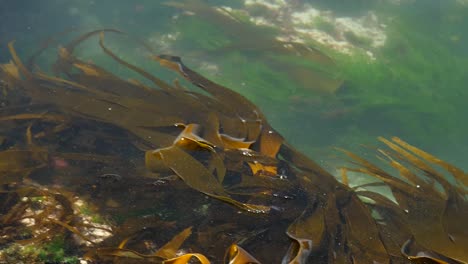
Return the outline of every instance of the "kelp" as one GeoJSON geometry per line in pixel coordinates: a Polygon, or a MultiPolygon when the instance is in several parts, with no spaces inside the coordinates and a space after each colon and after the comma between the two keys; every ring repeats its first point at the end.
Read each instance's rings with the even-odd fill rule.
{"type": "Polygon", "coordinates": [[[352,170],[365,173],[383,180],[391,189],[396,203],[381,195],[370,192],[358,192],[358,194],[375,201],[371,208],[382,215],[383,220],[380,224],[390,226],[394,224],[390,221],[386,221],[387,216],[390,219],[399,218],[401,228],[408,230],[412,235],[397,243],[402,244],[401,252],[406,255],[411,255],[410,259],[421,256],[432,259],[440,260],[440,263],[450,263],[467,262],[468,255],[465,249],[468,242],[467,228],[461,223],[468,215],[468,203],[466,199],[468,192],[466,182],[467,174],[458,168],[431,155],[395,137],[390,140],[379,138],[382,142],[388,146],[391,150],[379,150],[388,161],[390,165],[398,171],[401,178],[390,175],[373,164],[348,152],[346,153],[362,167],[352,170]],[[429,164],[437,165],[453,176],[453,182],[448,181],[448,177],[429,164]]]}
{"type": "Polygon", "coordinates": [[[53,68],[55,75],[46,74],[33,66],[35,60],[40,59],[40,52],[35,52],[30,65],[25,66],[10,42],[12,61],[0,66],[0,78],[7,86],[1,95],[0,120],[0,229],[2,245],[43,243],[60,234],[76,255],[100,263],[265,263],[468,263],[467,246],[467,173],[399,139],[380,139],[388,148],[377,151],[399,175],[395,176],[353,153],[345,152],[358,167],[342,169],[343,183],[287,143],[281,135],[273,129],[260,109],[241,95],[207,79],[183,63],[179,57],[155,53],[150,58],[179,75],[190,85],[170,84],[135,65],[129,64],[106,46],[104,32],[125,35],[121,31],[104,30],[86,33],[58,49],[58,56],[53,68]],[[126,80],[73,54],[81,42],[97,36],[104,55],[151,81],[152,87],[139,80],[126,80]],[[380,182],[352,188],[347,185],[351,178],[346,172],[361,172],[377,178],[380,182]],[[365,188],[372,185],[389,186],[395,199],[365,188]],[[80,207],[78,201],[85,201],[89,208],[80,207]],[[105,235],[97,235],[96,230],[105,230],[105,235]],[[190,84],[204,91],[199,93],[190,84]],[[100,219],[90,220],[97,214],[100,219]]]}

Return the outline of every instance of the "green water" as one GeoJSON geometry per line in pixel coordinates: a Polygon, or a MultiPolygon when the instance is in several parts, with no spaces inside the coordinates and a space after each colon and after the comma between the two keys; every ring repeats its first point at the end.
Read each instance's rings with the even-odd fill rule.
{"type": "MultiPolygon", "coordinates": [[[[99,28],[116,28],[127,32],[147,43],[158,53],[169,53],[181,56],[187,64],[210,78],[243,94],[260,106],[274,126],[295,146],[326,167],[333,167],[341,163],[335,156],[333,147],[340,147],[362,152],[361,145],[374,145],[378,136],[397,136],[467,170],[468,142],[467,102],[468,96],[468,4],[458,1],[415,0],[411,1],[330,0],[324,1],[288,1],[277,10],[272,11],[262,5],[246,7],[243,1],[205,1],[210,7],[231,6],[237,20],[246,22],[241,29],[217,22],[215,18],[190,11],[190,5],[197,5],[197,1],[185,1],[185,6],[178,8],[160,4],[164,1],[72,0],[68,1],[50,0],[0,0],[1,10],[0,39],[2,46],[1,58],[4,62],[8,57],[5,47],[6,41],[15,40],[20,54],[29,54],[47,37],[67,29],[89,30],[99,28]],[[289,54],[278,54],[268,49],[268,41],[279,35],[294,35],[293,20],[284,19],[281,25],[257,26],[249,21],[251,15],[273,18],[305,9],[304,4],[326,13],[333,18],[348,17],[356,20],[372,11],[379,22],[374,22],[386,36],[385,44],[371,48],[371,39],[347,35],[347,41],[360,48],[351,55],[341,53],[310,38],[304,44],[317,49],[333,58],[337,66],[323,67],[289,54]],[[326,76],[344,80],[343,84],[334,93],[323,93],[314,88],[314,78],[307,75],[307,71],[318,69],[326,76]],[[374,54],[371,60],[363,50],[369,50],[374,54]],[[301,70],[301,81],[295,74],[301,70]]],[[[157,64],[147,59],[148,52],[139,45],[125,37],[109,35],[107,43],[123,58],[161,75],[166,75],[157,64]]],[[[81,52],[92,57],[92,61],[106,63],[107,58],[102,55],[96,40],[90,40],[81,52]]],[[[340,29],[318,16],[312,25],[303,25],[309,30],[316,29],[334,35],[340,29]]],[[[132,77],[130,73],[114,68],[115,72],[132,77]]],[[[64,44],[68,39],[64,37],[57,42],[64,44]]],[[[50,49],[49,54],[55,53],[57,49],[50,49]]],[[[274,4],[283,1],[265,1],[274,4]]],[[[176,76],[167,74],[169,80],[176,76]]]]}
{"type": "MultiPolygon", "coordinates": [[[[160,66],[148,57],[152,54],[168,54],[180,56],[186,65],[207,77],[242,94],[259,106],[270,122],[290,143],[333,173],[345,163],[337,148],[348,149],[370,160],[376,159],[373,147],[378,145],[377,137],[398,137],[463,169],[468,170],[468,88],[468,0],[304,0],[224,1],[178,0],[169,2],[150,0],[0,0],[0,63],[11,60],[6,43],[14,39],[16,48],[24,62],[51,36],[55,38],[37,62],[42,71],[50,72],[59,47],[67,43],[81,32],[105,28],[121,29],[125,34],[105,33],[105,44],[121,58],[169,82],[177,78],[184,85],[190,85],[179,76],[160,66]]],[[[79,180],[94,182],[78,186],[80,192],[104,193],[103,197],[94,197],[103,212],[96,213],[92,203],[81,205],[80,212],[96,223],[106,222],[107,216],[120,225],[127,219],[141,220],[152,215],[170,224],[174,221],[191,224],[194,216],[209,219],[225,215],[210,204],[204,195],[168,189],[142,172],[127,182],[119,182],[121,170],[125,174],[128,163],[111,169],[111,173],[103,173],[96,183],[93,178],[101,172],[101,168],[93,168],[92,172],[63,170],[59,168],[60,159],[51,159],[55,164],[58,176],[66,178],[73,174],[90,176],[79,180]],[[207,211],[216,212],[210,218],[205,215],[207,211]],[[165,196],[158,196],[158,192],[170,193],[165,196]],[[116,179],[101,176],[117,175],[116,179]]],[[[85,41],[73,53],[85,61],[98,64],[124,78],[139,77],[104,54],[95,37],[85,41]]],[[[74,250],[64,245],[66,239],[59,236],[43,245],[26,247],[30,254],[43,260],[65,263],[78,263],[78,258],[66,256],[74,250]]],[[[112,145],[113,149],[137,156],[139,164],[143,162],[143,153],[126,146],[112,145]]],[[[159,239],[169,241],[169,233],[154,229],[159,239]]],[[[229,213],[246,219],[251,216],[238,214],[229,207],[229,213]]],[[[281,222],[278,230],[283,234],[286,222],[281,222]]],[[[353,184],[363,183],[368,178],[358,178],[353,184]]],[[[20,250],[10,246],[11,251],[20,250]]]]}

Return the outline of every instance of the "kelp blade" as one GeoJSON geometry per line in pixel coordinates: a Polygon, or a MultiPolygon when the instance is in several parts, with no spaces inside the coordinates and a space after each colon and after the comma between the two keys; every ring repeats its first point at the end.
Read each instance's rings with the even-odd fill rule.
{"type": "Polygon", "coordinates": [[[138,82],[127,81],[98,66],[77,58],[73,53],[82,41],[100,33],[95,31],[84,35],[59,50],[54,76],[25,67],[10,43],[13,64],[0,67],[0,77],[6,79],[9,86],[1,98],[14,103],[11,108],[1,108],[0,144],[1,202],[2,239],[13,241],[25,227],[22,218],[34,219],[38,226],[22,241],[26,243],[46,241],[54,234],[73,234],[94,245],[84,246],[71,239],[66,241],[82,253],[88,250],[93,260],[168,263],[210,263],[205,256],[197,253],[175,254],[179,250],[192,249],[221,262],[227,247],[229,262],[264,262],[305,263],[313,261],[325,263],[373,263],[435,261],[439,263],[467,263],[465,222],[468,210],[466,198],[466,173],[398,139],[383,142],[393,151],[380,151],[406,179],[402,179],[349,152],[360,168],[353,169],[379,178],[389,186],[397,200],[398,204],[377,193],[355,190],[338,182],[332,175],[287,144],[281,135],[272,128],[258,108],[243,96],[205,78],[185,65],[178,57],[164,55],[154,56],[164,66],[176,71],[193,84],[205,90],[207,95],[167,84],[161,85],[145,72],[121,59],[104,44],[102,34],[99,43],[104,53],[120,64],[153,80],[155,87],[147,87],[138,82]],[[84,197],[104,215],[117,218],[110,237],[98,242],[82,229],[80,214],[74,207],[74,195],[84,197]],[[439,165],[454,176],[456,184],[444,181],[441,175],[428,168],[426,163],[439,165]],[[185,229],[173,238],[160,237],[192,225],[195,235],[190,236],[192,228],[185,229]],[[419,247],[406,245],[407,237],[413,237],[419,247]],[[52,184],[64,189],[48,190],[41,185],[52,184]],[[429,179],[436,183],[417,186],[421,179],[429,179]],[[49,204],[36,203],[39,196],[46,197],[49,204]],[[373,203],[365,204],[359,197],[368,197],[373,203]],[[146,170],[141,160],[143,154],[146,150],[146,170]],[[377,211],[383,219],[372,215],[377,211]],[[46,232],[33,236],[43,228],[46,232]],[[213,202],[210,197],[226,203],[213,202]],[[38,205],[43,211],[33,211],[38,205]],[[426,173],[420,180],[420,171],[426,173]],[[152,169],[159,175],[149,174],[152,169]]]}

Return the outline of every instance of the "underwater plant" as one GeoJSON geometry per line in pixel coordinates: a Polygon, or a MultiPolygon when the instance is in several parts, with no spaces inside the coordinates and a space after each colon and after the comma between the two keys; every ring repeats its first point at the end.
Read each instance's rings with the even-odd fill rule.
{"type": "Polygon", "coordinates": [[[200,0],[186,0],[182,1],[171,1],[164,4],[184,11],[192,15],[178,17],[173,31],[180,32],[183,50],[198,50],[192,52],[206,54],[210,56],[197,56],[214,58],[221,57],[225,59],[217,60],[223,68],[228,68],[232,58],[225,56],[240,57],[245,60],[249,71],[256,71],[257,67],[267,68],[266,72],[277,74],[282,73],[288,80],[288,89],[297,90],[304,89],[315,94],[324,94],[328,95],[336,93],[344,81],[335,75],[336,65],[331,58],[313,45],[305,45],[297,41],[279,39],[279,29],[268,26],[259,26],[252,23],[248,18],[243,17],[242,13],[234,11],[228,8],[220,7],[215,8],[200,0]],[[231,56],[234,52],[237,56],[231,56]]]}
{"type": "MultiPolygon", "coordinates": [[[[404,5],[381,5],[375,13],[385,22],[387,39],[384,46],[374,51],[376,60],[371,60],[364,54],[355,54],[351,56],[327,52],[338,64],[345,82],[343,92],[338,97],[352,107],[352,113],[347,116],[355,122],[338,125],[343,133],[339,137],[349,138],[352,130],[359,131],[355,136],[356,141],[363,142],[380,135],[389,136],[396,135],[420,146],[427,146],[428,151],[437,152],[446,159],[450,159],[458,165],[463,167],[463,160],[457,161],[457,156],[463,156],[466,144],[466,132],[464,106],[468,94],[465,88],[468,63],[465,48],[463,28],[467,26],[467,9],[457,8],[455,1],[434,2],[420,1],[408,1],[404,5]],[[445,139],[443,145],[432,144],[442,137],[445,139]]],[[[353,148],[343,141],[333,144],[353,148]]]]}
{"type": "Polygon", "coordinates": [[[88,32],[58,49],[58,57],[53,66],[54,74],[47,74],[36,65],[43,47],[25,65],[16,52],[12,42],[8,46],[13,60],[0,66],[1,95],[0,118],[0,237],[2,245],[21,244],[39,244],[53,241],[59,236],[75,256],[96,263],[252,263],[468,263],[468,228],[467,173],[397,138],[380,139],[389,149],[378,150],[400,176],[394,176],[355,154],[344,151],[357,166],[343,169],[343,183],[290,145],[274,130],[258,107],[241,95],[207,79],[183,63],[179,57],[154,53],[151,58],[162,66],[179,74],[186,83],[176,79],[171,84],[118,57],[104,42],[104,34],[124,34],[116,30],[107,29],[88,32]],[[103,52],[118,63],[139,74],[147,80],[124,79],[101,67],[76,56],[75,52],[82,42],[99,35],[99,45],[103,52]],[[347,171],[363,172],[380,180],[367,186],[388,186],[396,201],[362,186],[350,188],[347,184],[347,171]],[[75,202],[84,199],[107,225],[85,220],[75,202]],[[110,235],[97,237],[94,229],[102,229],[110,235]],[[443,171],[450,173],[452,179],[444,175],[443,171]]]}

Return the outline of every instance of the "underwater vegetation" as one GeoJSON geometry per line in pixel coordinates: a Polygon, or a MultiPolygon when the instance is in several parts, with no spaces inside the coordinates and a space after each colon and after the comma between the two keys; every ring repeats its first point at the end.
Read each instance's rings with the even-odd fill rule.
{"type": "MultiPolygon", "coordinates": [[[[183,54],[185,61],[197,66],[198,70],[211,79],[240,92],[260,106],[269,117],[272,124],[294,145],[310,155],[318,157],[322,149],[335,145],[345,146],[357,151],[349,142],[371,142],[378,135],[390,136],[397,135],[419,145],[423,145],[462,166],[463,162],[459,157],[466,152],[465,99],[468,95],[466,89],[468,61],[466,55],[466,40],[467,10],[454,1],[401,1],[398,5],[389,1],[294,1],[309,2],[311,6],[332,12],[334,17],[344,15],[352,21],[356,21],[371,9],[377,20],[368,23],[376,25],[385,37],[385,43],[378,47],[367,47],[375,36],[370,33],[368,39],[351,32],[345,32],[346,41],[373,53],[373,59],[364,53],[343,54],[326,45],[319,45],[311,39],[302,38],[305,46],[332,60],[332,65],[326,65],[316,57],[303,60],[290,51],[271,48],[276,45],[287,43],[287,36],[294,40],[301,36],[286,30],[295,24],[279,24],[289,19],[270,19],[270,24],[255,24],[256,15],[267,18],[285,15],[260,5],[243,7],[209,6],[206,1],[187,0],[183,1],[171,1],[168,5],[176,8],[178,18],[171,21],[172,31],[180,33],[174,43],[174,54],[183,54]],[[295,130],[288,127],[301,122],[296,120],[311,120],[322,124],[319,128],[306,124],[299,124],[295,130]],[[306,143],[310,135],[320,139],[320,146],[306,143]],[[445,146],[433,143],[444,136],[447,140],[445,146]],[[205,68],[197,62],[206,62],[216,66],[205,68]],[[271,89],[272,84],[282,89],[271,89]]],[[[301,29],[307,32],[317,29],[332,34],[337,30],[337,25],[330,22],[325,15],[320,15],[314,20],[309,21],[301,29]]],[[[284,9],[293,8],[294,4],[283,4],[284,9]]]]}
{"type": "Polygon", "coordinates": [[[465,124],[465,99],[468,95],[466,88],[468,61],[466,55],[466,30],[468,9],[453,1],[402,1],[402,5],[374,5],[375,12],[386,27],[387,40],[384,46],[374,51],[375,60],[371,60],[364,54],[356,54],[352,56],[328,53],[335,59],[344,80],[344,88],[338,98],[346,102],[350,109],[345,118],[340,120],[340,124],[332,124],[331,127],[339,127],[336,139],[333,144],[352,148],[345,141],[370,142],[369,137],[397,135],[417,145],[425,145],[429,151],[435,151],[464,167],[464,162],[456,159],[466,152],[466,134],[468,128],[465,124]],[[443,145],[435,143],[440,136],[446,139],[443,145]],[[356,134],[353,138],[350,134],[356,134]]]}
{"type": "MultiPolygon", "coordinates": [[[[334,94],[340,87],[343,81],[335,75],[336,66],[334,62],[329,56],[312,46],[306,46],[295,41],[278,39],[279,30],[271,27],[263,26],[258,26],[252,23],[247,15],[240,12],[236,12],[228,8],[211,6],[200,0],[187,0],[183,1],[172,1],[165,4],[194,15],[181,15],[173,25],[180,34],[181,50],[195,50],[199,53],[208,54],[211,59],[219,57],[224,58],[226,54],[230,55],[229,59],[217,60],[227,68],[231,60],[243,60],[256,66],[248,68],[254,71],[258,68],[265,68],[265,74],[272,71],[277,73],[281,72],[290,83],[285,85],[285,91],[297,90],[293,87],[307,88],[310,92],[318,94],[334,94]]],[[[192,56],[200,56],[200,54],[192,54],[192,56]]]]}
{"type": "Polygon", "coordinates": [[[342,168],[342,182],[292,147],[271,127],[260,109],[240,94],[207,79],[184,64],[179,57],[161,54],[150,56],[155,63],[181,76],[168,83],[117,56],[105,43],[105,35],[125,33],[109,29],[89,32],[58,48],[58,57],[52,66],[54,74],[48,74],[37,65],[42,51],[53,44],[45,45],[28,60],[19,57],[11,41],[8,46],[12,60],[0,66],[1,95],[0,122],[0,241],[2,262],[21,251],[30,256],[35,254],[15,246],[35,246],[53,250],[54,254],[37,253],[44,262],[75,262],[78,258],[92,263],[267,263],[468,263],[468,228],[467,173],[397,138],[379,138],[385,146],[377,150],[390,172],[350,152],[343,150],[355,166],[342,168]],[[101,51],[120,64],[139,74],[152,85],[136,79],[124,79],[97,65],[75,55],[83,41],[98,36],[101,51]],[[376,178],[376,182],[351,188],[348,183],[352,174],[347,172],[357,172],[376,178]],[[390,187],[393,198],[369,187],[390,187]],[[62,252],[56,245],[63,245],[62,252]]]}

